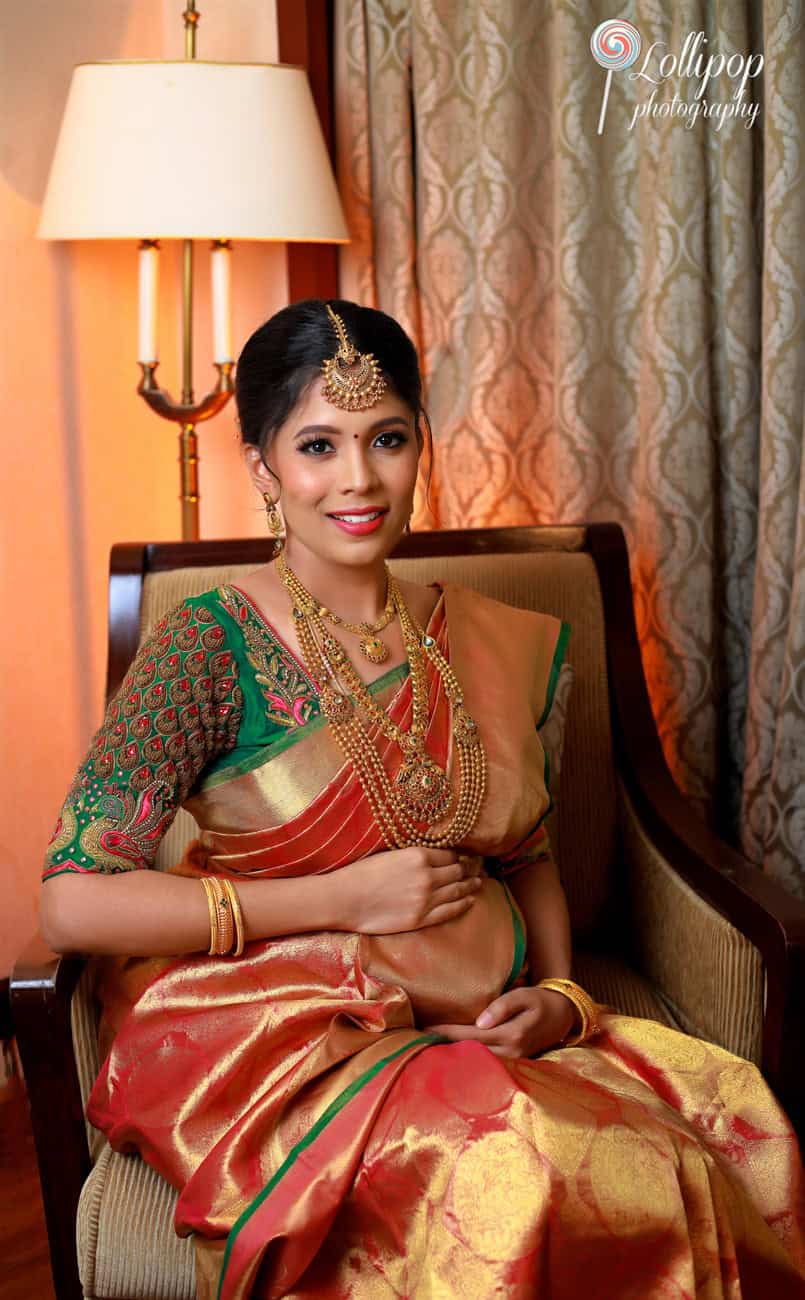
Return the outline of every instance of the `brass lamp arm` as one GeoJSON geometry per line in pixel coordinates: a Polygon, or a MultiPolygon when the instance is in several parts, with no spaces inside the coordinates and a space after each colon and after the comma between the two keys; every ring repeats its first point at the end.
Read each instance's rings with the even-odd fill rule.
{"type": "Polygon", "coordinates": [[[168,392],[160,388],[154,379],[158,362],[140,362],[142,377],[137,390],[152,410],[164,418],[181,424],[195,424],[211,418],[225,406],[234,391],[233,372],[234,362],[214,363],[218,374],[218,383],[199,403],[183,403],[174,401],[168,392]]]}

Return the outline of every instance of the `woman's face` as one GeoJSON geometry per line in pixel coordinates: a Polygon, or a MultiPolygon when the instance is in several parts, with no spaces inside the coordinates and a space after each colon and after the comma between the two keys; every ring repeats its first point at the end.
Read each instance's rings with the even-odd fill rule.
{"type": "Polygon", "coordinates": [[[318,558],[338,563],[364,565],[388,555],[401,535],[412,510],[419,454],[413,411],[388,388],[379,403],[366,411],[348,412],[334,406],[321,395],[322,379],[317,378],[272,440],[264,456],[276,479],[266,470],[256,449],[248,448],[252,476],[261,493],[267,491],[280,502],[286,526],[289,558],[302,547],[318,558]]]}

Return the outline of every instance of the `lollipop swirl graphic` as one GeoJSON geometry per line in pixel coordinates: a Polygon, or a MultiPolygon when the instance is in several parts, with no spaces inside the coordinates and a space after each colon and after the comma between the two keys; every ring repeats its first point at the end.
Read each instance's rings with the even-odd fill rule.
{"type": "Polygon", "coordinates": [[[636,26],[624,20],[605,20],[597,26],[591,37],[590,44],[592,54],[598,64],[607,70],[607,76],[600,113],[597,134],[601,134],[603,130],[612,76],[612,72],[626,69],[634,63],[640,54],[641,46],[641,38],[636,26]]]}

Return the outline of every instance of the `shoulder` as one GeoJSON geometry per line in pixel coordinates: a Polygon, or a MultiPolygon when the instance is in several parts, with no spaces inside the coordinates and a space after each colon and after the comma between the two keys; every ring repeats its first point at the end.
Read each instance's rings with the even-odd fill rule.
{"type": "Polygon", "coordinates": [[[478,621],[498,628],[505,634],[513,629],[551,630],[558,634],[563,625],[562,620],[552,615],[536,610],[511,605],[473,589],[452,583],[442,583],[447,611],[455,616],[478,621]]]}
{"type": "Polygon", "coordinates": [[[396,582],[408,607],[422,627],[426,626],[441,595],[442,584],[438,583],[427,585],[407,580],[396,578],[396,582]]]}
{"type": "Polygon", "coordinates": [[[143,643],[170,638],[174,639],[176,635],[188,634],[182,639],[188,643],[182,648],[189,649],[196,640],[203,638],[206,631],[211,629],[211,634],[206,640],[207,648],[215,648],[220,639],[220,632],[227,633],[229,623],[227,612],[231,613],[231,599],[227,594],[231,589],[223,585],[184,598],[163,612],[150,626],[143,643]]]}
{"type": "Polygon", "coordinates": [[[141,685],[156,679],[172,680],[186,673],[194,677],[210,674],[214,677],[227,677],[234,669],[233,645],[237,638],[231,620],[226,617],[219,587],[184,598],[169,608],[152,625],[142,640],[124,686],[141,685]]]}
{"type": "Polygon", "coordinates": [[[451,660],[462,681],[462,671],[482,678],[488,684],[501,681],[501,676],[512,683],[521,682],[527,686],[533,717],[538,723],[546,717],[565,656],[570,628],[560,618],[534,610],[511,606],[474,590],[451,584],[444,584],[445,608],[451,660]]]}
{"type": "Polygon", "coordinates": [[[437,580],[429,585],[396,579],[406,601],[424,627],[442,595],[445,603],[445,616],[452,631],[459,622],[469,629],[476,626],[499,640],[515,635],[552,639],[567,638],[569,627],[557,617],[540,611],[509,605],[477,590],[459,584],[437,580]]]}

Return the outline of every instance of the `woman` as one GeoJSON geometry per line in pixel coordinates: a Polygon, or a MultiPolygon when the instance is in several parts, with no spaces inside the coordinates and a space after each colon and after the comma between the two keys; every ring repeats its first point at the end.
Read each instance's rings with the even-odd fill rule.
{"type": "Polygon", "coordinates": [[[105,1064],[90,1098],[89,1116],[119,1150],[136,1149],[180,1190],[176,1230],[195,1233],[200,1297],[550,1296],[645,1297],[805,1295],[800,1168],[794,1135],[754,1068],[721,1050],[645,1021],[601,1013],[572,980],[567,908],[542,823],[550,803],[538,726],[549,713],[566,639],[558,620],[506,607],[467,591],[394,582],[384,564],[410,517],[425,420],[415,350],[399,326],[384,314],[348,303],[308,301],[283,310],[250,338],[238,363],[237,398],[248,466],[276,536],[283,510],[286,538],[274,564],[181,604],[160,621],[139,653],[70,790],[49,850],[41,923],[55,949],[135,956],[108,964],[103,987],[105,1064]],[[171,873],[149,872],[160,840],[181,803],[199,820],[200,838],[171,873]]]}

